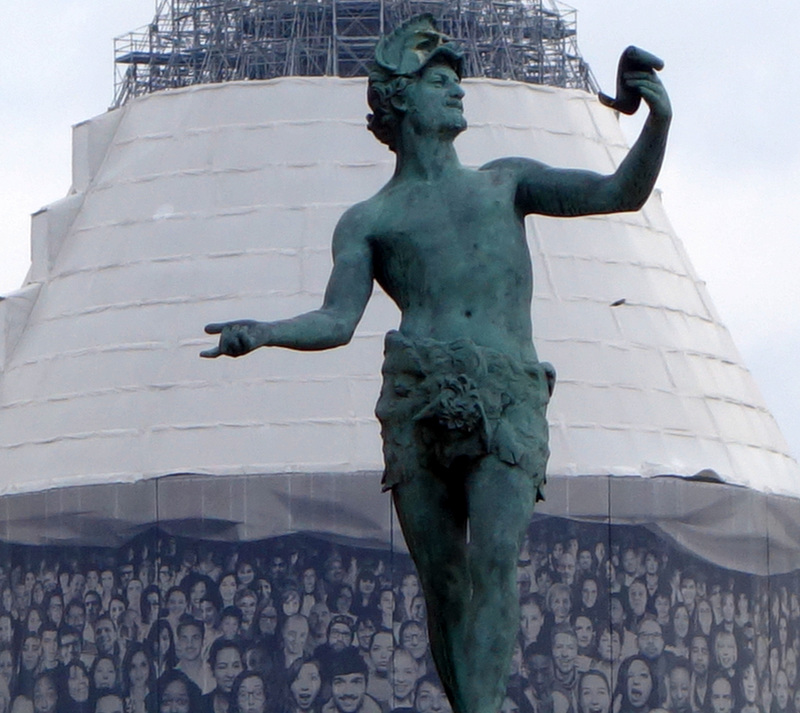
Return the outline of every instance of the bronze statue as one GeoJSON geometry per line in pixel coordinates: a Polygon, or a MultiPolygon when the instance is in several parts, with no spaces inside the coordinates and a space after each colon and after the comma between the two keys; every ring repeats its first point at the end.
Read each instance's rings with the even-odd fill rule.
{"type": "Polygon", "coordinates": [[[409,550],[417,566],[427,603],[432,656],[456,713],[495,713],[500,707],[519,617],[515,577],[519,546],[545,478],[549,432],[544,412],[556,379],[552,366],[538,361],[531,337],[532,268],[523,225],[526,213],[565,217],[638,210],[649,196],[661,165],[672,112],[667,95],[653,70],[659,61],[643,52],[620,80],[625,92],[644,99],[651,111],[637,141],[614,175],[605,176],[586,171],[556,169],[526,158],[501,158],[473,171],[461,165],[452,142],[466,127],[462,109],[462,55],[458,48],[437,30],[430,15],[412,19],[379,42],[368,88],[370,130],[397,155],[394,176],[376,195],[350,208],[341,218],[333,235],[333,267],[321,309],[276,322],[238,321],[207,325],[206,332],[220,335],[219,345],[201,356],[240,356],[265,345],[312,351],[348,344],[362,315],[376,280],[402,311],[401,326],[386,336],[383,388],[375,411],[382,425],[385,464],[384,487],[390,489],[409,550]]]}

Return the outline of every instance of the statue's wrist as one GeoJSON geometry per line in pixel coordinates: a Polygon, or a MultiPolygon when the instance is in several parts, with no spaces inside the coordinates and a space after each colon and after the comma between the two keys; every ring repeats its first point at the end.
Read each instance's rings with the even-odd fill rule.
{"type": "Polygon", "coordinates": [[[672,111],[671,106],[663,106],[661,107],[651,108],[651,118],[659,127],[668,127],[671,122],[672,116],[672,111]]]}
{"type": "Polygon", "coordinates": [[[261,322],[258,326],[258,334],[257,332],[259,346],[272,346],[272,327],[271,323],[265,322],[261,322]]]}

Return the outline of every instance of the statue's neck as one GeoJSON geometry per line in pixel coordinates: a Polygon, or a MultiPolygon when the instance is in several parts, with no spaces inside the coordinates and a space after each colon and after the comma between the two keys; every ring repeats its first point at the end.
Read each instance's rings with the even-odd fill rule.
{"type": "Polygon", "coordinates": [[[409,135],[404,131],[397,146],[397,158],[394,176],[396,179],[433,181],[462,167],[453,144],[453,137],[442,137],[438,135],[409,135]]]}

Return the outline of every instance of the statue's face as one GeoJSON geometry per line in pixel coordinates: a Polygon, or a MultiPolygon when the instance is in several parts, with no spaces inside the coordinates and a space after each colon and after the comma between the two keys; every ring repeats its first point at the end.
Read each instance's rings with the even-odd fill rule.
{"type": "Polygon", "coordinates": [[[454,137],[467,128],[463,112],[462,101],[464,94],[458,75],[453,68],[445,64],[435,63],[425,67],[418,79],[407,86],[401,100],[406,116],[416,134],[438,134],[454,137]]]}

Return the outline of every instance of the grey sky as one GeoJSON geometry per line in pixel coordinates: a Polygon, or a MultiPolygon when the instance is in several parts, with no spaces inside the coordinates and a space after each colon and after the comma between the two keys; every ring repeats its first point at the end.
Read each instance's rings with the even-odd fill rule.
{"type": "MultiPolygon", "coordinates": [[[[672,136],[660,183],[667,211],[700,276],[706,280],[713,299],[794,452],[800,455],[800,377],[795,366],[800,349],[800,236],[796,193],[800,192],[800,150],[796,118],[800,113],[800,89],[796,69],[796,39],[800,32],[800,2],[781,0],[757,4],[715,0],[576,0],[580,48],[602,86],[612,93],[617,59],[627,44],[637,44],[661,56],[667,62],[662,77],[672,96],[675,113],[672,136]]],[[[113,37],[149,23],[155,10],[155,0],[31,0],[0,3],[0,22],[8,31],[0,48],[0,127],[0,295],[19,287],[27,269],[29,213],[66,195],[70,181],[70,125],[104,112],[113,97],[113,37]]],[[[622,119],[627,135],[635,136],[640,119],[622,119]]]]}

